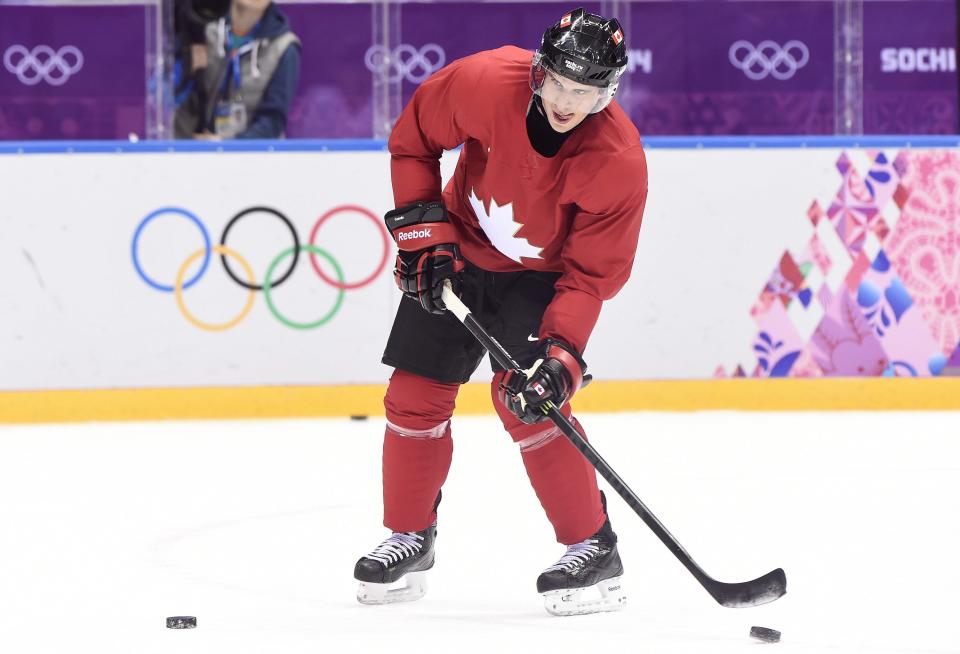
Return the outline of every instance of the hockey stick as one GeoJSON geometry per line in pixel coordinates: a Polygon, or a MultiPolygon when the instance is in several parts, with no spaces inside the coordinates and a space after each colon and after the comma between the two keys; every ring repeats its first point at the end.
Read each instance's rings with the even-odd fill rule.
{"type": "MultiPolygon", "coordinates": [[[[756,606],[774,601],[786,593],[786,577],[783,569],[779,568],[751,581],[735,583],[720,582],[710,577],[692,558],[677,540],[601,456],[592,445],[585,440],[565,416],[554,405],[549,405],[547,415],[562,432],[676,557],[719,604],[732,608],[756,606]]],[[[446,282],[442,294],[444,304],[488,351],[501,367],[507,370],[522,370],[518,364],[502,346],[478,322],[446,282]]]]}

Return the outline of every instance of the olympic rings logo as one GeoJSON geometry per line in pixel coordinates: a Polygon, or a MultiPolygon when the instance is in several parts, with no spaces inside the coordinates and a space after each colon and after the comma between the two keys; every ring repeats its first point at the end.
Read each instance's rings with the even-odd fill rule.
{"type": "Polygon", "coordinates": [[[61,86],[83,68],[84,60],[81,50],[72,45],[66,45],[55,51],[50,46],[40,45],[29,51],[25,46],[18,44],[9,47],[4,53],[3,60],[5,68],[17,77],[22,84],[33,87],[43,81],[53,86],[61,86]]]}
{"type": "Polygon", "coordinates": [[[142,219],[135,230],[131,245],[131,254],[134,267],[140,278],[153,289],[173,294],[181,314],[194,326],[205,331],[224,331],[235,326],[244,319],[253,307],[256,292],[261,291],[272,315],[280,322],[290,328],[305,330],[317,328],[329,322],[340,309],[346,291],[358,289],[369,285],[382,273],[388,262],[392,243],[381,219],[365,208],[353,205],[342,205],[328,211],[319,217],[312,228],[308,244],[302,244],[295,227],[288,217],[276,209],[263,206],[252,207],[239,212],[228,221],[221,235],[219,245],[212,245],[210,235],[204,223],[193,212],[177,207],[163,207],[152,212],[142,219]],[[342,213],[358,213],[374,222],[382,241],[382,253],[379,263],[371,274],[356,281],[345,280],[342,268],[333,255],[315,244],[320,229],[331,217],[342,213]],[[204,245],[187,257],[178,268],[173,284],[164,284],[155,280],[146,273],[141,263],[139,252],[140,242],[146,228],[155,220],[166,215],[184,217],[198,228],[204,245]],[[301,252],[307,252],[314,272],[327,284],[337,289],[337,296],[332,308],[319,318],[310,322],[298,322],[285,317],[275,305],[272,291],[290,278],[299,261],[301,252]],[[265,213],[277,218],[291,234],[292,246],[280,252],[269,264],[262,282],[258,284],[252,267],[242,255],[227,245],[227,238],[232,228],[243,218],[256,213],[265,213]],[[213,253],[219,255],[224,271],[236,283],[247,291],[246,301],[239,314],[226,322],[212,323],[201,320],[193,315],[185,303],[184,292],[194,286],[206,273],[213,253]],[[317,257],[324,259],[335,272],[335,280],[321,269],[317,257]],[[188,270],[201,258],[199,270],[186,280],[188,270]],[[235,260],[242,271],[242,278],[232,269],[229,259],[235,260]],[[276,270],[289,258],[283,273],[276,277],[276,270]]]}
{"type": "Polygon", "coordinates": [[[391,51],[381,45],[373,45],[368,48],[365,54],[365,65],[369,71],[378,75],[387,82],[396,82],[404,79],[411,83],[418,84],[423,82],[434,72],[442,68],[445,63],[446,56],[442,47],[434,43],[428,43],[418,50],[413,46],[408,44],[401,44],[391,51]]]}
{"type": "Polygon", "coordinates": [[[750,80],[758,81],[771,76],[779,80],[788,80],[807,64],[810,58],[809,48],[803,42],[796,40],[789,41],[782,46],[771,40],[764,40],[756,46],[745,40],[739,40],[732,44],[728,53],[730,64],[743,71],[750,80]]]}

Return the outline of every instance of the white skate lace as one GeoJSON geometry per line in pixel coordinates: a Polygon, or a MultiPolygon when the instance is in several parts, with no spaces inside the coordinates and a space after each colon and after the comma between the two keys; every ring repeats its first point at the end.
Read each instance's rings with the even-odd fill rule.
{"type": "Polygon", "coordinates": [[[383,542],[366,557],[380,562],[386,567],[395,562],[419,552],[422,546],[423,537],[414,532],[396,532],[383,542]]]}
{"type": "Polygon", "coordinates": [[[593,556],[599,553],[600,549],[598,545],[599,541],[595,539],[588,539],[583,542],[568,546],[567,552],[552,566],[543,571],[548,572],[556,570],[563,571],[572,569],[586,562],[593,556]]]}

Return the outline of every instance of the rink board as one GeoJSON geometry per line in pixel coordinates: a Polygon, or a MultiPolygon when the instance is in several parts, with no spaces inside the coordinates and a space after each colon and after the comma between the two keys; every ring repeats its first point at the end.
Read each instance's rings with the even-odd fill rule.
{"type": "MultiPolygon", "coordinates": [[[[296,418],[348,416],[359,421],[382,416],[385,385],[315,386],[68,390],[0,392],[0,423],[46,423],[115,420],[128,421],[178,419],[194,420],[296,418]]],[[[742,411],[841,411],[956,410],[960,401],[960,378],[840,378],[836,379],[598,381],[579,393],[574,403],[576,412],[675,411],[733,410],[742,411]]],[[[476,382],[461,386],[456,408],[457,416],[493,413],[488,384],[476,382]]]]}
{"type": "MultiPolygon", "coordinates": [[[[392,251],[379,216],[392,207],[388,155],[378,142],[291,142],[215,146],[107,143],[10,145],[0,149],[0,177],[6,181],[0,216],[0,312],[0,420],[29,420],[31,402],[53,402],[41,414],[98,418],[251,415],[322,415],[375,413],[389,369],[378,362],[398,297],[391,279],[392,251]],[[239,283],[261,284],[272,265],[270,298],[239,283]],[[101,390],[100,410],[87,393],[75,404],[72,391],[101,390]],[[312,244],[291,267],[294,232],[299,245],[312,244]],[[229,270],[213,248],[224,241],[229,270]]],[[[825,139],[720,140],[651,139],[648,155],[650,193],[631,281],[605,308],[585,354],[594,375],[608,384],[584,393],[581,404],[601,410],[651,408],[753,405],[757,408],[888,405],[946,409],[957,404],[954,380],[927,380],[930,384],[862,383],[822,377],[881,376],[937,377],[956,373],[960,315],[947,300],[960,257],[954,249],[960,224],[944,191],[960,173],[955,140],[875,140],[859,144],[825,139]],[[825,344],[842,341],[844,325],[823,325],[852,307],[862,313],[848,328],[862,341],[858,351],[829,352],[825,344]],[[769,385],[759,380],[771,376],[820,378],[812,385],[769,385]],[[736,376],[759,378],[721,384],[710,380],[736,376]],[[940,221],[932,235],[923,211],[940,221]]],[[[460,409],[485,411],[490,397],[482,385],[463,392],[460,409]]],[[[454,155],[444,158],[445,175],[451,171],[454,155]]]]}

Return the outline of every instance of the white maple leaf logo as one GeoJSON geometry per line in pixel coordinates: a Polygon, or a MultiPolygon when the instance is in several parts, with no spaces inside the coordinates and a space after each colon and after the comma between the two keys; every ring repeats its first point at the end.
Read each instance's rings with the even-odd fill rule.
{"type": "Polygon", "coordinates": [[[477,198],[474,190],[468,198],[481,227],[494,247],[504,255],[519,263],[521,257],[534,258],[541,258],[541,249],[530,244],[525,238],[515,236],[522,225],[514,220],[513,209],[510,202],[500,207],[492,197],[490,204],[491,210],[487,212],[482,201],[477,198]]]}

